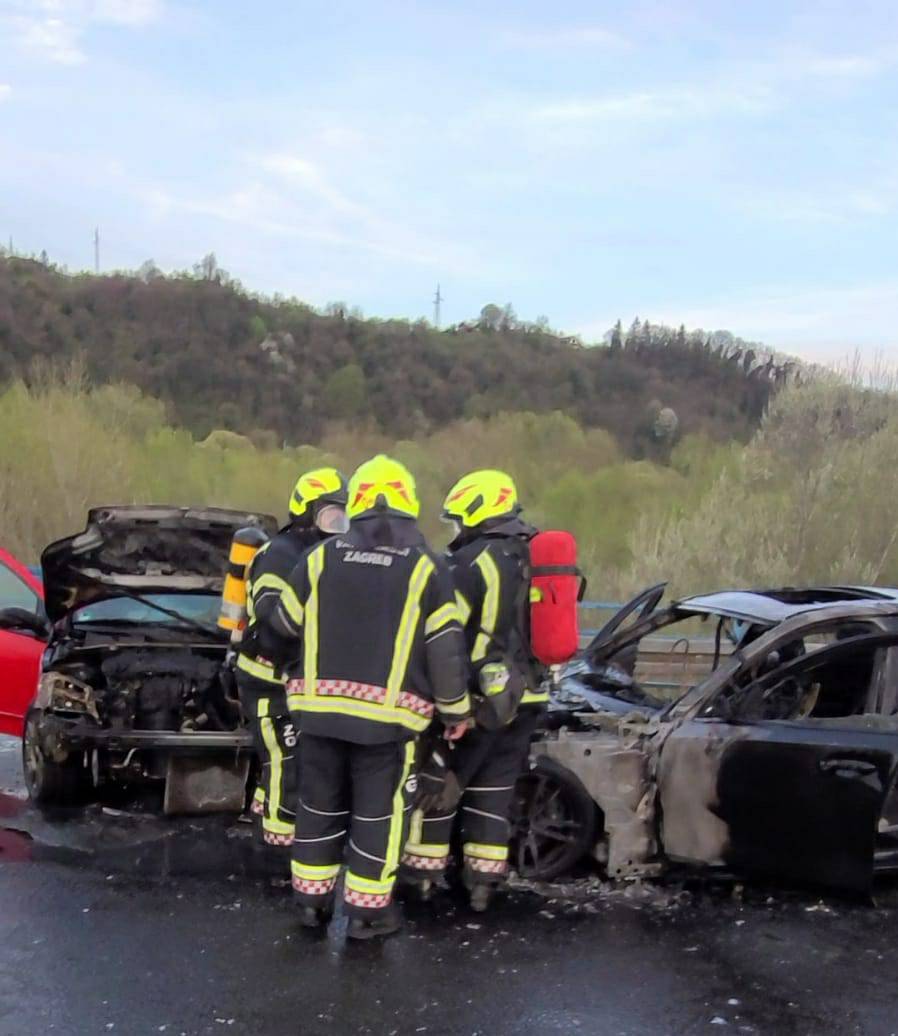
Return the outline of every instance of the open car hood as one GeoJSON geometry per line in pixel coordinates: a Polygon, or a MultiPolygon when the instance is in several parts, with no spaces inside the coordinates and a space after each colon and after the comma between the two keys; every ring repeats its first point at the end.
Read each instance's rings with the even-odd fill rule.
{"type": "Polygon", "coordinates": [[[89,511],[85,531],[58,541],[45,548],[41,558],[47,615],[54,622],[72,610],[100,599],[116,596],[125,591],[133,593],[221,592],[233,532],[247,526],[259,527],[271,537],[278,529],[273,516],[214,508],[183,508],[161,505],[128,505],[95,508],[89,511]]]}

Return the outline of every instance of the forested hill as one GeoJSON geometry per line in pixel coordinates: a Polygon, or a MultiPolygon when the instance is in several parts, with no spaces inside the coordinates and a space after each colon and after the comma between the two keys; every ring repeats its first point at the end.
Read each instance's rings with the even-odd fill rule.
{"type": "Polygon", "coordinates": [[[211,267],[191,275],[163,276],[152,267],[137,275],[71,276],[35,260],[4,258],[0,260],[0,383],[33,371],[36,362],[82,357],[94,382],[125,381],[168,403],[173,419],[202,437],[214,428],[229,428],[266,442],[314,442],[328,420],[371,420],[388,434],[412,437],[464,416],[484,416],[502,411],[565,411],[584,425],[610,429],[630,455],[651,454],[658,440],[700,431],[716,439],[747,438],[785,371],[729,336],[711,338],[639,322],[595,348],[555,335],[544,325],[520,324],[509,310],[487,306],[477,321],[440,331],[423,321],[363,319],[335,305],[321,313],[296,300],[264,300],[246,293],[211,267]]]}

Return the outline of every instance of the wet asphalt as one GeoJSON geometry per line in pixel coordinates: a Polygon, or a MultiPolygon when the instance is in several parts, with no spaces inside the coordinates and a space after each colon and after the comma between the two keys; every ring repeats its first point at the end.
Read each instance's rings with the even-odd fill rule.
{"type": "Polygon", "coordinates": [[[345,944],[345,921],[338,917],[324,937],[310,934],[296,926],[284,875],[254,847],[248,828],[216,820],[170,822],[97,812],[50,823],[36,816],[23,801],[16,742],[0,736],[0,1035],[32,1033],[195,1036],[202,1034],[456,1034],[493,1036],[553,1033],[639,1034],[748,1033],[887,1036],[898,1032],[898,989],[894,980],[898,935],[898,887],[882,886],[873,905],[854,904],[802,892],[732,885],[611,888],[591,877],[550,889],[513,891],[484,918],[450,896],[408,909],[404,931],[382,944],[345,944]]]}

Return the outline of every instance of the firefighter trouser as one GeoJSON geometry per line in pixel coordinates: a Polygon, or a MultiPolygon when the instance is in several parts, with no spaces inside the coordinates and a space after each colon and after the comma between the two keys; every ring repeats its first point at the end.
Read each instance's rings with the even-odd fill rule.
{"type": "Polygon", "coordinates": [[[463,791],[456,811],[446,813],[438,810],[424,815],[417,809],[413,814],[402,863],[411,877],[437,879],[441,877],[449,861],[452,833],[456,822],[460,828],[464,865],[463,877],[466,884],[498,884],[504,880],[508,869],[508,845],[511,832],[509,819],[513,803],[516,780],[526,769],[531,738],[542,710],[524,707],[508,726],[494,732],[476,728],[460,740],[451,753],[450,765],[463,791]]]}
{"type": "Polygon", "coordinates": [[[286,704],[286,695],[283,685],[256,678],[238,670],[237,679],[239,696],[244,716],[251,730],[260,763],[259,782],[253,797],[252,811],[261,816],[264,841],[268,844],[290,846],[293,840],[296,779],[296,764],[295,759],[297,739],[286,704]]]}
{"type": "Polygon", "coordinates": [[[299,759],[296,828],[291,869],[293,889],[302,905],[325,909],[331,905],[338,874],[345,855],[344,901],[347,915],[373,919],[390,904],[415,789],[413,741],[365,745],[303,733],[299,759]]]}

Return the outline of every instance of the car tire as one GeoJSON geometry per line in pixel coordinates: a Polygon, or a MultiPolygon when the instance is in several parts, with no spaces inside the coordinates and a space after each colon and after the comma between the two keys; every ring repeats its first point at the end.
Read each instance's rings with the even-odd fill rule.
{"type": "Polygon", "coordinates": [[[39,727],[44,711],[32,708],[26,716],[22,745],[22,766],[27,791],[32,802],[41,808],[74,807],[83,805],[91,799],[94,789],[92,773],[84,751],[72,753],[62,762],[51,759],[45,753],[39,727]]]}
{"type": "Polygon", "coordinates": [[[578,777],[564,766],[547,756],[540,756],[531,766],[529,771],[518,779],[512,816],[512,838],[510,848],[510,864],[525,879],[548,881],[570,872],[593,849],[600,820],[600,810],[578,777]]]}

